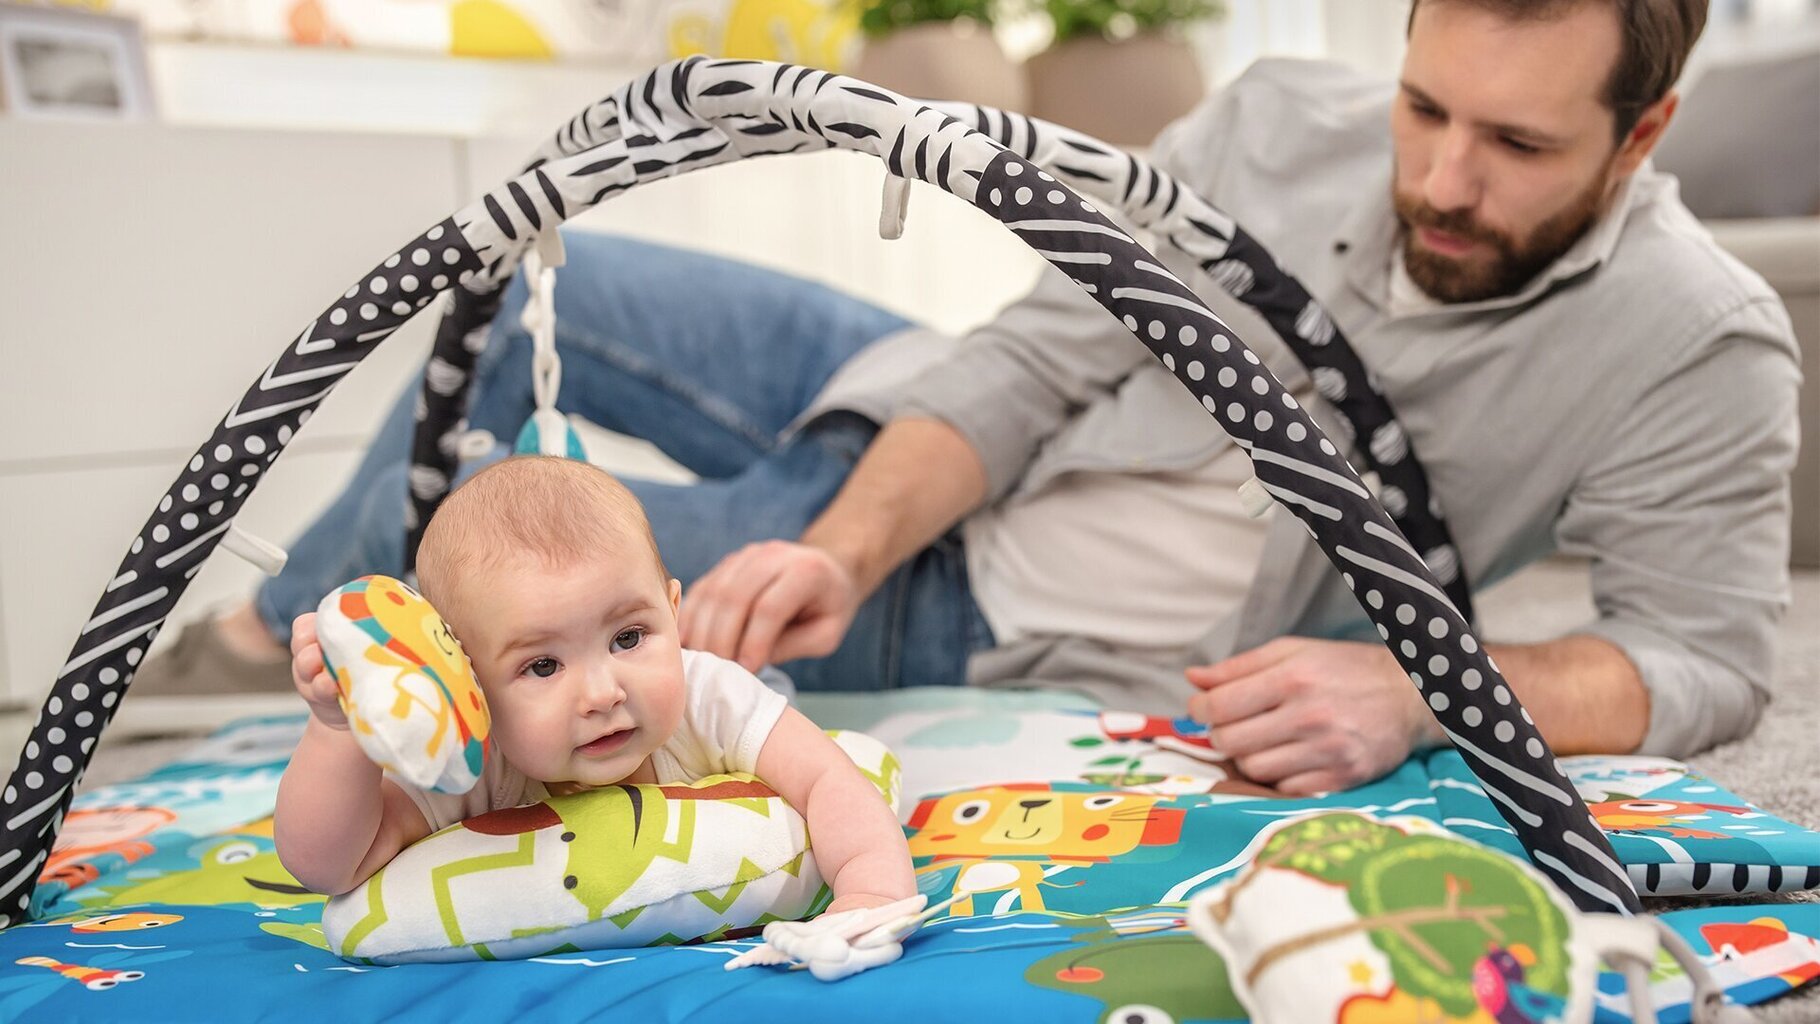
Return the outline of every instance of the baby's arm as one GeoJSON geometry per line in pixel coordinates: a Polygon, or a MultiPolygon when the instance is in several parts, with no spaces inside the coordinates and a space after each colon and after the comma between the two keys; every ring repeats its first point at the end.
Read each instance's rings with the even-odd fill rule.
{"type": "Polygon", "coordinates": [[[293,681],[313,712],[303,737],[280,782],[275,813],[274,838],[279,860],[300,884],[330,896],[352,890],[392,859],[403,848],[429,834],[428,823],[403,789],[383,778],[382,771],[359,749],[335,698],[336,684],[323,668],[321,651],[316,642],[313,614],[299,617],[293,631],[293,681]]]}
{"type": "Polygon", "coordinates": [[[901,828],[878,790],[826,734],[794,709],[786,708],[759,753],[756,773],[806,819],[816,864],[835,895],[828,913],[885,904],[914,895],[917,889],[908,848],[901,828]]]}

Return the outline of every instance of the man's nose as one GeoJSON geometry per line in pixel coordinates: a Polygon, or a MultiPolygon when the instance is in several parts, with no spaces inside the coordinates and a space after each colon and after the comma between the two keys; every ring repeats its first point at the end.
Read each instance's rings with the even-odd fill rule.
{"type": "Polygon", "coordinates": [[[1469,130],[1451,125],[1439,139],[1424,185],[1424,198],[1431,207],[1442,212],[1470,209],[1478,204],[1482,187],[1475,140],[1469,130]]]}

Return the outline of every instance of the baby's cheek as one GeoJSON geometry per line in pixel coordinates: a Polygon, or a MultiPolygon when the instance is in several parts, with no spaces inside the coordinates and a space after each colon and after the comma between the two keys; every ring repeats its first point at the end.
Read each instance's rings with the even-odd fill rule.
{"type": "Polygon", "coordinates": [[[665,739],[680,726],[684,707],[684,690],[681,678],[679,677],[666,682],[660,711],[664,726],[665,739]]]}

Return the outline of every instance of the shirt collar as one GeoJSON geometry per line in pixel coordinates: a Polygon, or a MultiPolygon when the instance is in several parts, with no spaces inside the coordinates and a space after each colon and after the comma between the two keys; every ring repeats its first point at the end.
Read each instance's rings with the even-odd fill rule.
{"type": "MultiPolygon", "coordinates": [[[[1344,265],[1346,277],[1362,296],[1380,310],[1388,308],[1389,275],[1393,246],[1397,244],[1399,226],[1391,202],[1390,172],[1388,167],[1365,183],[1359,198],[1342,222],[1333,244],[1344,265]]],[[[1439,305],[1427,313],[1468,312],[1507,308],[1531,302],[1557,285],[1592,270],[1611,257],[1631,212],[1654,190],[1656,174],[1648,162],[1622,182],[1607,212],[1565,252],[1516,293],[1475,302],[1439,305]]]]}

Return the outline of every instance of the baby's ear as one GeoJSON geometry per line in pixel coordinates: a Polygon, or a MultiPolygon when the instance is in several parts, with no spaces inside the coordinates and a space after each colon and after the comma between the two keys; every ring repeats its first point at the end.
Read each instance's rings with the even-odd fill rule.
{"type": "Polygon", "coordinates": [[[669,599],[673,616],[679,613],[679,605],[682,592],[682,586],[679,579],[673,578],[669,580],[669,599]]]}

